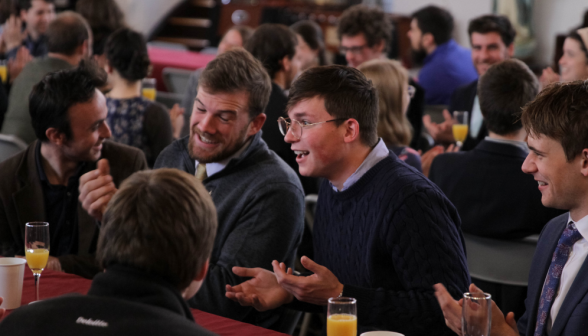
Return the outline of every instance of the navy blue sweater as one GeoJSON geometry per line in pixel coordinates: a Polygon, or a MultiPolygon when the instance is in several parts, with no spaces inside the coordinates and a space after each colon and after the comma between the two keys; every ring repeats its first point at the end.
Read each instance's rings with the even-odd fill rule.
{"type": "Polygon", "coordinates": [[[332,271],[344,286],[344,296],[357,298],[359,333],[370,330],[386,330],[400,332],[407,336],[453,334],[446,326],[432,287],[435,283],[443,283],[454,298],[459,298],[467,289],[470,281],[459,217],[456,210],[440,189],[413,168],[405,165],[393,153],[378,163],[348,189],[342,192],[335,192],[326,180],[321,186],[314,227],[314,241],[316,262],[332,271]]]}

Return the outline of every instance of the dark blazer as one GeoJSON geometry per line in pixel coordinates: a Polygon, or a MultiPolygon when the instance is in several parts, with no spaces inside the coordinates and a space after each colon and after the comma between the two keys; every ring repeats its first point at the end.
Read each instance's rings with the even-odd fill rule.
{"type": "Polygon", "coordinates": [[[521,167],[527,155],[522,149],[513,145],[497,143],[483,140],[472,151],[442,154],[436,157],[432,164],[429,179],[439,186],[457,209],[462,221],[462,232],[484,237],[500,239],[516,239],[539,233],[547,222],[564,211],[544,207],[541,202],[541,194],[533,176],[522,172],[521,167]]]}
{"type": "MultiPolygon", "coordinates": [[[[0,219],[0,255],[5,256],[24,255],[24,245],[25,223],[35,221],[46,221],[46,215],[42,188],[36,165],[35,152],[37,140],[25,150],[0,164],[0,219]]],[[[95,261],[94,255],[99,231],[96,220],[87,213],[78,202],[78,255],[59,255],[59,260],[64,271],[86,277],[91,278],[100,270],[95,261]]],[[[108,141],[104,141],[101,158],[108,159],[110,166],[110,172],[117,187],[129,176],[136,171],[147,169],[144,153],[138,149],[108,141]]],[[[84,168],[82,174],[96,169],[96,162],[88,162],[84,168]]]]}
{"type": "MultiPolygon", "coordinates": [[[[473,107],[477,91],[478,80],[476,80],[469,84],[462,86],[455,90],[452,96],[450,105],[449,106],[449,112],[453,114],[453,111],[469,111],[469,117],[468,124],[471,125],[473,107]]],[[[463,151],[471,150],[488,135],[488,131],[484,122],[483,122],[476,138],[471,137],[469,133],[461,149],[463,151]]]]}
{"type": "MultiPolygon", "coordinates": [[[[565,213],[550,221],[545,227],[540,236],[533,260],[529,275],[527,297],[525,301],[526,311],[518,322],[518,328],[521,335],[533,336],[535,328],[538,306],[544,282],[558,241],[568,221],[569,214],[565,213]]],[[[549,336],[567,336],[586,335],[588,328],[588,280],[588,258],[584,262],[574,280],[554,322],[549,336]]]]}

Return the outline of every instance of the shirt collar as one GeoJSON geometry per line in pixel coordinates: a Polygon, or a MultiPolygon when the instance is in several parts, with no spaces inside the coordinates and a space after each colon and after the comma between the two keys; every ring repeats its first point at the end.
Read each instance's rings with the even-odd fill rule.
{"type": "Polygon", "coordinates": [[[512,145],[518,147],[524,151],[525,153],[529,153],[529,149],[527,143],[525,142],[513,140],[497,139],[486,136],[485,139],[486,141],[495,142],[493,143],[507,144],[512,145]]]}
{"type": "MultiPolygon", "coordinates": [[[[340,191],[344,191],[351,187],[355,183],[368,171],[378,163],[382,160],[390,155],[389,150],[382,139],[380,138],[378,142],[366,158],[353,174],[344,182],[343,187],[340,191]]],[[[331,186],[335,192],[339,192],[339,191],[331,182],[331,186]]]]}
{"type": "Polygon", "coordinates": [[[568,223],[571,221],[575,223],[577,229],[584,239],[588,239],[588,216],[586,216],[577,221],[575,221],[571,218],[571,214],[569,214],[568,223]]]}
{"type": "MultiPolygon", "coordinates": [[[[221,161],[217,162],[207,163],[206,166],[206,175],[209,177],[213,175],[218,173],[224,169],[232,159],[237,158],[248,148],[252,141],[253,137],[252,136],[239,150],[229,157],[221,161]]],[[[198,160],[195,160],[195,168],[197,168],[199,164],[198,160]]]]}

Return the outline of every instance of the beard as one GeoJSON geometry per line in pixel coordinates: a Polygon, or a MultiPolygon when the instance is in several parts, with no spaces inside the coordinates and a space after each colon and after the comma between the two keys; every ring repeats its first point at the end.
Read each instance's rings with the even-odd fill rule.
{"type": "Polygon", "coordinates": [[[419,50],[411,50],[411,58],[413,62],[413,66],[418,66],[418,67],[422,66],[427,55],[426,51],[422,48],[417,49],[419,50]]]}
{"type": "MultiPolygon", "coordinates": [[[[223,145],[227,146],[224,148],[219,148],[219,150],[206,155],[197,153],[194,143],[194,138],[203,134],[195,125],[192,129],[188,145],[189,154],[190,158],[204,164],[215,162],[220,162],[230,157],[245,145],[248,139],[246,135],[248,127],[247,126],[240,130],[237,138],[235,142],[227,145],[222,139],[215,139],[213,140],[218,141],[223,145]]],[[[207,138],[212,138],[207,133],[207,138]]]]}

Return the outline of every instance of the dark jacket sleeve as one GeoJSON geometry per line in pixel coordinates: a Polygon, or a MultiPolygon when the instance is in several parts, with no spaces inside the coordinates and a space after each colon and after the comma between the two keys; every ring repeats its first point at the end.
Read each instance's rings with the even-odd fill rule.
{"type": "Polygon", "coordinates": [[[147,162],[149,167],[153,167],[156,159],[163,149],[173,142],[173,138],[171,120],[170,121],[169,113],[163,105],[157,103],[153,103],[145,110],[144,125],[144,131],[146,135],[147,143],[149,151],[146,156],[147,162]]]}
{"type": "Polygon", "coordinates": [[[452,335],[451,330],[446,327],[442,312],[434,295],[433,284],[442,283],[456,300],[467,290],[470,280],[466,261],[464,244],[459,227],[459,218],[454,207],[436,189],[426,189],[409,196],[391,219],[390,225],[383,229],[382,242],[394,262],[393,266],[405,290],[387,290],[383,288],[365,288],[344,284],[343,296],[353,297],[357,299],[358,319],[365,325],[374,326],[383,330],[396,330],[408,335],[425,335],[433,332],[437,335],[452,335]]]}

